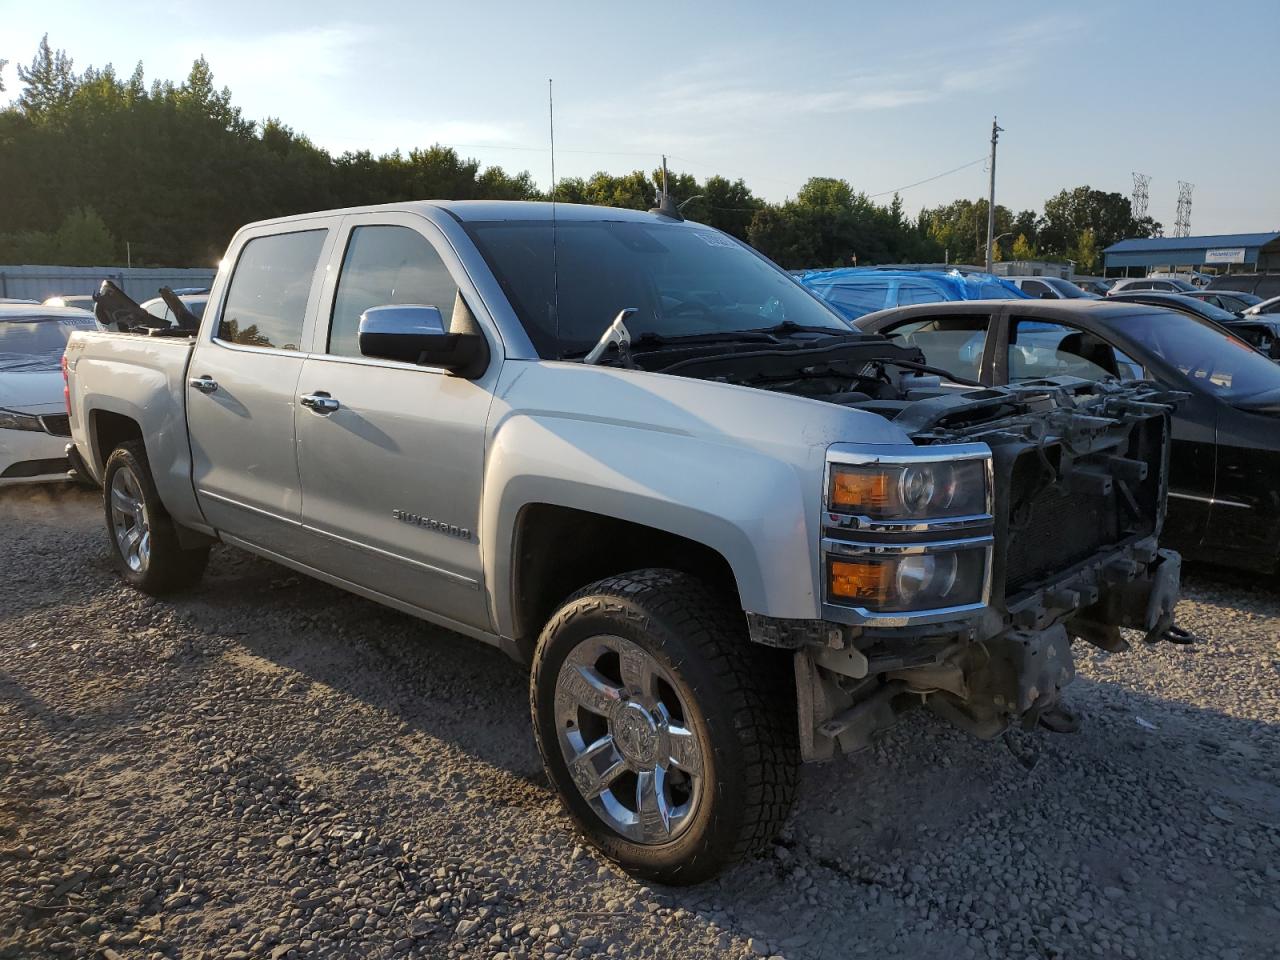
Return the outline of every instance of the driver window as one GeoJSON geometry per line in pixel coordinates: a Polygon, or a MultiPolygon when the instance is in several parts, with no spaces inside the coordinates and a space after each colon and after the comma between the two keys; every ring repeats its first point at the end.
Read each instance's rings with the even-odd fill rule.
{"type": "Polygon", "coordinates": [[[881,331],[901,344],[921,348],[929,365],[944,369],[957,376],[972,380],[979,380],[983,355],[991,317],[984,314],[969,314],[956,316],[930,316],[923,319],[914,319],[881,331]]]}
{"type": "Polygon", "coordinates": [[[1093,381],[1108,379],[1131,380],[1144,378],[1143,369],[1141,365],[1102,339],[1092,334],[1066,325],[1041,321],[1017,320],[1011,325],[1008,352],[1008,375],[1010,381],[1070,376],[1093,381]]]}
{"type": "Polygon", "coordinates": [[[415,304],[436,306],[447,323],[453,312],[458,289],[442,259],[425,237],[408,227],[392,225],[357,226],[351,233],[336,291],[330,325],[327,354],[360,358],[358,339],[359,317],[369,307],[396,304],[415,304]]]}

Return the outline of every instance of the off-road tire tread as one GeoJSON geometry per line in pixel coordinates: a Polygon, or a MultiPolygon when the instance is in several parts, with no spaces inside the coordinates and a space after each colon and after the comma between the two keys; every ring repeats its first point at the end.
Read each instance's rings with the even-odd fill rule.
{"type": "MultiPolygon", "coordinates": [[[[744,617],[698,579],[675,570],[647,568],[607,577],[569,596],[543,629],[533,663],[530,706],[536,714],[544,657],[540,655],[544,646],[576,616],[597,611],[624,617],[645,632],[656,619],[667,629],[682,636],[710,667],[731,707],[733,723],[744,751],[746,784],[737,839],[725,862],[740,860],[766,851],[786,821],[797,794],[800,761],[793,677],[786,653],[749,643],[744,617]],[[584,598],[594,601],[589,607],[578,604],[584,598]]],[[[692,861],[686,871],[700,880],[716,870],[692,861]]],[[[682,881],[665,875],[652,877],[669,883],[682,881]]]]}

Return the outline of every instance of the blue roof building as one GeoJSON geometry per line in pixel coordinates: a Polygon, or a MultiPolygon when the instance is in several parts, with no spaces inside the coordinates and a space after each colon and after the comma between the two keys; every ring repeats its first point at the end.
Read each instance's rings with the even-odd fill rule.
{"type": "Polygon", "coordinates": [[[1241,271],[1254,270],[1261,271],[1280,270],[1280,232],[1179,237],[1166,237],[1125,239],[1104,248],[1105,266],[1108,270],[1138,268],[1144,271],[1159,268],[1214,266],[1224,268],[1234,264],[1241,271]]]}

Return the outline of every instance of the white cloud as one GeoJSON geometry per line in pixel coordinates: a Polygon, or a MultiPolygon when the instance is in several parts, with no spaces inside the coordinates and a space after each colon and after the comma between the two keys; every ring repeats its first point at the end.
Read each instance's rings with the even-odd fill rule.
{"type": "Polygon", "coordinates": [[[368,28],[350,23],[238,37],[213,34],[179,44],[177,48],[188,64],[202,54],[212,67],[216,84],[231,86],[236,99],[251,117],[280,113],[280,105],[299,99],[304,102],[339,84],[353,73],[359,62],[359,51],[374,35],[368,28]],[[273,105],[263,110],[253,108],[257,102],[273,105]]]}

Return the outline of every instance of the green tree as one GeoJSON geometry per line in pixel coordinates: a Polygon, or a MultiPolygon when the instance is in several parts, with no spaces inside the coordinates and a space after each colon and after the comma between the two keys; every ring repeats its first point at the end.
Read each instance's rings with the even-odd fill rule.
{"type": "Polygon", "coordinates": [[[3,72],[9,62],[7,59],[0,58],[0,92],[5,92],[5,85],[3,76],[3,72]]]}
{"type": "Polygon", "coordinates": [[[1099,250],[1094,231],[1091,227],[1087,227],[1081,233],[1075,245],[1069,254],[1069,259],[1074,260],[1078,271],[1088,274],[1093,271],[1099,259],[1099,250]]]}
{"type": "Polygon", "coordinates": [[[30,67],[18,66],[18,76],[24,87],[18,101],[19,107],[29,114],[38,116],[47,114],[66,104],[76,87],[77,79],[73,71],[73,60],[61,49],[54,51],[48,43],[48,35],[44,34],[30,67]]]}
{"type": "Polygon", "coordinates": [[[116,243],[103,220],[92,207],[73,209],[64,219],[53,237],[53,247],[55,262],[63,264],[101,265],[109,264],[118,256],[116,243]]]}
{"type": "Polygon", "coordinates": [[[1162,226],[1149,217],[1133,218],[1129,199],[1121,194],[1096,190],[1086,185],[1062,191],[1046,201],[1039,231],[1039,245],[1048,254],[1067,257],[1086,229],[1092,230],[1095,242],[1100,249],[1127,237],[1145,237],[1159,235],[1162,226]]]}
{"type": "Polygon", "coordinates": [[[1034,244],[1030,241],[1025,233],[1019,233],[1014,241],[1011,250],[1011,259],[1017,261],[1026,261],[1035,260],[1039,258],[1038,252],[1034,244]]]}

